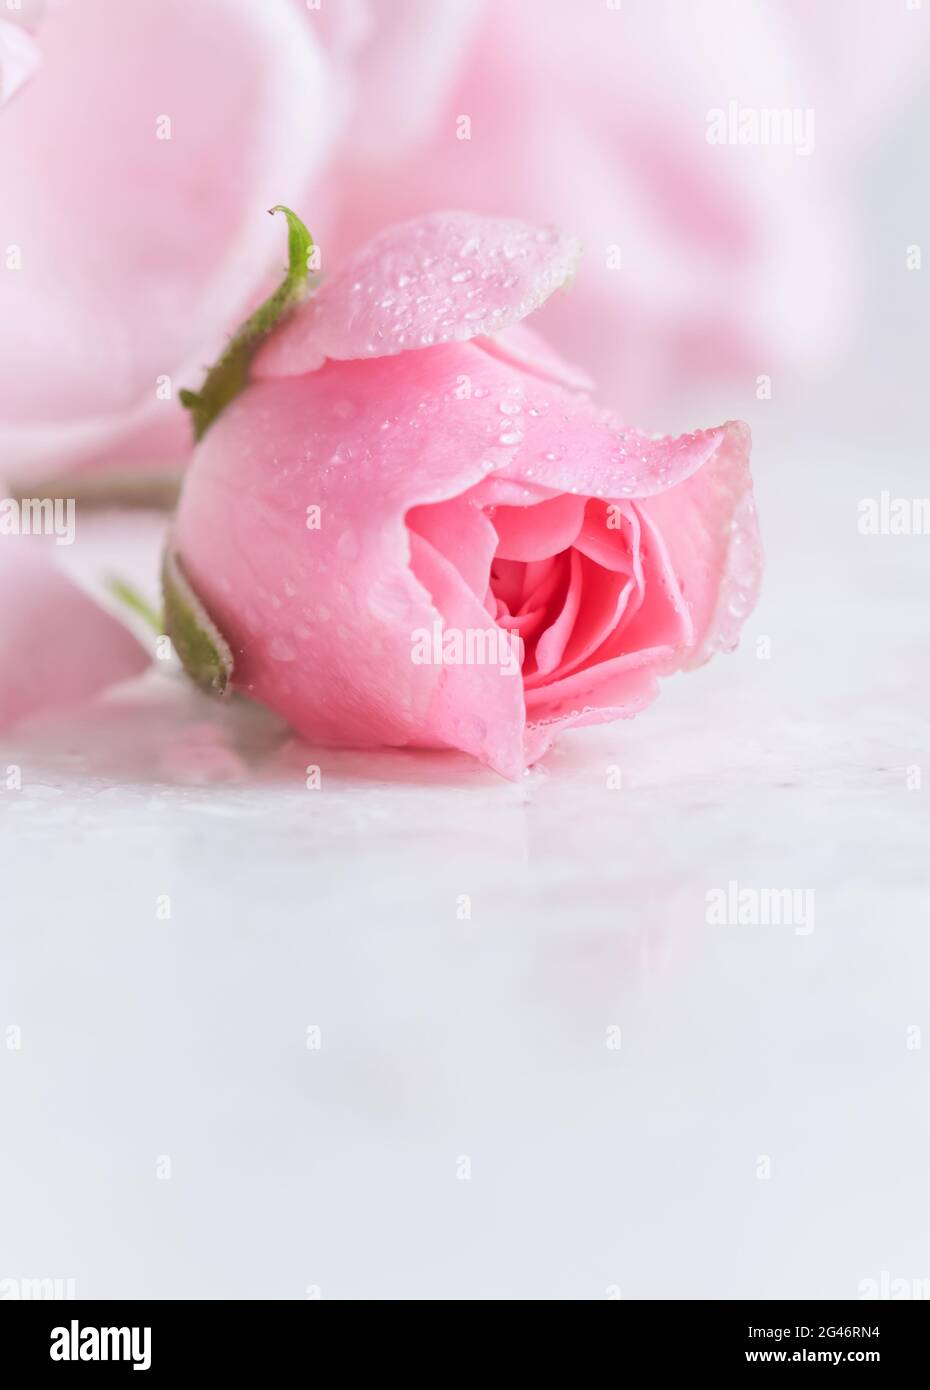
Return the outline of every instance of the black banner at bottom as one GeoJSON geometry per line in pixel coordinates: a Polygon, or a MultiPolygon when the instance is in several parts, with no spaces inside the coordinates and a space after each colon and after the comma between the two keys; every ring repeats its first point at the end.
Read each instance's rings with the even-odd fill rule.
{"type": "MultiPolygon", "coordinates": [[[[334,1347],[320,1335],[338,1328],[347,1313],[341,1301],[0,1301],[0,1354],[5,1378],[11,1373],[65,1379],[89,1372],[92,1376],[143,1373],[146,1377],[175,1376],[187,1368],[240,1378],[251,1373],[307,1373],[320,1365],[320,1354],[334,1347]]],[[[585,1336],[608,1331],[612,1354],[622,1351],[622,1365],[644,1365],[656,1371],[688,1369],[696,1372],[748,1367],[820,1366],[834,1370],[875,1366],[902,1372],[922,1363],[926,1349],[927,1317],[922,1302],[796,1301],[606,1301],[598,1312],[594,1305],[568,1304],[574,1315],[584,1318],[585,1336]]],[[[425,1348],[422,1329],[405,1331],[397,1306],[391,1306],[389,1327],[374,1341],[359,1333],[379,1331],[379,1303],[349,1303],[353,1337],[337,1344],[350,1369],[357,1369],[363,1347],[369,1347],[378,1372],[396,1374],[399,1354],[406,1370],[425,1348]]],[[[459,1373],[472,1359],[476,1374],[488,1371],[490,1354],[471,1324],[466,1338],[451,1328],[450,1365],[459,1373]]],[[[551,1317],[538,1345],[551,1370],[551,1353],[561,1342],[566,1352],[579,1325],[564,1323],[554,1347],[551,1317]]],[[[513,1341],[503,1367],[497,1349],[492,1358],[499,1370],[518,1364],[527,1369],[525,1336],[513,1341]]],[[[432,1372],[436,1373],[435,1320],[429,1328],[432,1372]]]]}

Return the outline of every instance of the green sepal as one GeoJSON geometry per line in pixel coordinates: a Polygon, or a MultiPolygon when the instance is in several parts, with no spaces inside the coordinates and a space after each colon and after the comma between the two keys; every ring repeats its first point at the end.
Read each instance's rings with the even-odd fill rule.
{"type": "Polygon", "coordinates": [[[205,693],[222,698],[230,696],[234,661],[231,648],[209,615],[183,572],[179,559],[169,548],[165,551],[162,570],[165,630],[187,675],[205,693]]]}
{"type": "Polygon", "coordinates": [[[247,385],[252,360],[262,343],[289,310],[301,300],[305,292],[313,241],[306,227],[293,211],[283,205],[277,205],[268,212],[283,212],[288,222],[288,270],[283,280],[274,293],[259,306],[237,331],[219,359],[210,367],[200,390],[196,392],[185,388],[179,391],[179,400],[191,413],[195,441],[200,440],[212,423],[247,385]]]}

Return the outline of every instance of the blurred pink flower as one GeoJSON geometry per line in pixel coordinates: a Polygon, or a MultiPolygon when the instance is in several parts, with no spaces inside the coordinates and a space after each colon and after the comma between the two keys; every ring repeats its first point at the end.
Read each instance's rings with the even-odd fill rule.
{"type": "MultiPolygon", "coordinates": [[[[340,98],[321,48],[298,6],[284,0],[86,0],[49,7],[35,29],[42,62],[0,113],[0,282],[0,450],[5,471],[16,479],[62,471],[77,463],[111,458],[156,464],[189,449],[189,427],[175,399],[177,388],[196,381],[281,251],[264,209],[284,198],[297,201],[314,182],[330,154],[341,116],[340,98]]],[[[10,33],[32,45],[26,30],[2,26],[0,56],[5,74],[10,33]]]]}
{"type": "Polygon", "coordinates": [[[799,368],[821,359],[834,343],[851,301],[850,228],[843,195],[844,176],[917,45],[912,15],[871,0],[736,6],[727,0],[626,0],[618,7],[540,0],[329,0],[316,9],[301,0],[63,0],[51,6],[24,0],[21,25],[0,27],[0,89],[15,95],[0,111],[0,249],[10,270],[0,274],[0,446],[7,472],[17,480],[88,464],[110,467],[178,464],[190,450],[189,429],[175,399],[178,386],[196,386],[202,370],[279,264],[279,243],[262,209],[282,201],[306,209],[327,268],[387,223],[444,205],[575,226],[587,250],[575,295],[545,311],[550,339],[598,377],[610,399],[649,413],[704,375],[739,372],[751,380],[787,360],[799,368]],[[755,107],[814,109],[814,151],[708,145],[707,113],[735,99],[755,107]]]}
{"type": "Polygon", "coordinates": [[[890,8],[880,0],[781,0],[775,4],[735,4],[728,0],[622,0],[622,4],[569,4],[562,0],[508,0],[486,5],[445,0],[372,0],[373,29],[358,45],[359,86],[349,138],[327,191],[340,200],[342,215],[330,237],[341,255],[385,224],[445,205],[574,226],[587,252],[574,293],[547,308],[542,325],[552,341],[596,376],[611,400],[651,414],[686,382],[741,373],[747,381],[785,365],[804,371],[821,364],[843,334],[856,288],[852,216],[847,205],[846,176],[905,78],[922,32],[904,5],[890,8]],[[754,110],[787,110],[810,116],[812,146],[720,146],[707,142],[709,114],[733,100],[754,110]]]}
{"type": "Polygon", "coordinates": [[[271,340],[256,363],[255,380],[208,431],[186,476],[172,542],[180,566],[234,654],[233,682],[315,741],[342,746],[414,745],[462,748],[511,778],[541,755],[561,730],[634,715],[656,696],[658,675],[688,667],[733,644],[755,600],[761,564],[748,467],[749,431],[738,423],[673,439],[626,428],[575,387],[578,377],[521,322],[574,273],[578,249],[573,239],[522,223],[440,213],[387,230],[354,256],[271,340]]]}

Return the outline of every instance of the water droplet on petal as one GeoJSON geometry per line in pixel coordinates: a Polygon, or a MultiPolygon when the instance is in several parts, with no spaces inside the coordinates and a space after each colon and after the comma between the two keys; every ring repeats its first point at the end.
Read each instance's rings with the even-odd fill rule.
{"type": "Polygon", "coordinates": [[[269,644],[268,651],[272,660],[279,662],[289,662],[295,660],[296,654],[292,647],[279,635],[273,638],[269,644]]]}

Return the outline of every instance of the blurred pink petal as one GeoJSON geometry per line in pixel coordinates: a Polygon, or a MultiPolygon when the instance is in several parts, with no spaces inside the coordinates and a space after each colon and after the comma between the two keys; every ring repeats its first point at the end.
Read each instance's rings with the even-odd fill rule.
{"type": "Polygon", "coordinates": [[[0,107],[9,102],[16,92],[35,72],[41,60],[38,46],[26,30],[0,17],[0,107]]]}
{"type": "MultiPolygon", "coordinates": [[[[450,95],[476,29],[484,17],[484,0],[364,0],[364,19],[358,12],[358,0],[343,0],[343,48],[348,47],[344,36],[351,32],[355,50],[353,116],[342,155],[348,169],[415,159],[422,144],[433,138],[437,124],[446,117],[450,95]]],[[[316,27],[324,9],[334,8],[325,0],[318,14],[311,12],[311,21],[316,27]]],[[[332,28],[333,20],[323,21],[332,28]]]]}
{"type": "Polygon", "coordinates": [[[0,547],[0,729],[25,718],[78,705],[115,683],[141,673],[151,662],[147,652],[122,624],[92,601],[61,572],[39,543],[3,538],[0,547]]]}

